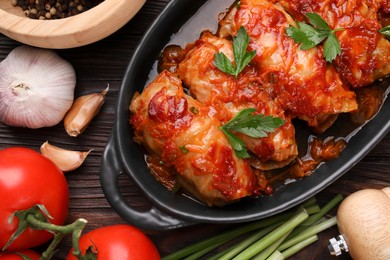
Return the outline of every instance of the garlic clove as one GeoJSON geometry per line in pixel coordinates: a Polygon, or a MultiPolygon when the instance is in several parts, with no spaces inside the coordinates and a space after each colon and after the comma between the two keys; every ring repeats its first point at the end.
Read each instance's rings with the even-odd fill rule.
{"type": "Polygon", "coordinates": [[[54,126],[62,121],[66,113],[70,108],[74,99],[74,91],[76,83],[76,75],[74,69],[70,63],[63,59],[53,50],[37,48],[31,46],[23,45],[13,49],[4,60],[0,62],[0,121],[8,125],[17,127],[38,128],[54,126]]]}
{"type": "Polygon", "coordinates": [[[94,93],[78,97],[74,102],[72,106],[65,116],[64,121],[64,126],[67,133],[72,137],[76,137],[84,131],[94,117],[97,115],[105,101],[105,97],[109,89],[108,85],[106,89],[99,93],[94,93]]]}
{"type": "Polygon", "coordinates": [[[69,150],[58,147],[50,144],[47,140],[40,148],[40,153],[44,156],[49,159],[60,169],[64,172],[66,172],[74,170],[81,166],[84,161],[89,154],[93,149],[85,152],[69,150]]]}

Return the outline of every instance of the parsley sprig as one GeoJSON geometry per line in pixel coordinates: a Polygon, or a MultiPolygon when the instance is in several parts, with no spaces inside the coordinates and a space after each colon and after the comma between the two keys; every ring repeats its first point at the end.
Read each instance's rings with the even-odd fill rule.
{"type": "Polygon", "coordinates": [[[232,132],[238,132],[250,136],[254,138],[262,138],[267,137],[268,133],[274,132],[276,128],[282,126],[285,122],[282,118],[270,116],[265,116],[261,114],[252,114],[258,109],[254,108],[246,108],[237,113],[231,120],[224,125],[220,127],[223,132],[226,136],[229,142],[232,146],[236,154],[240,158],[249,158],[250,156],[243,141],[232,132]]]}
{"type": "Polygon", "coordinates": [[[379,32],[383,35],[388,39],[390,40],[390,25],[386,26],[380,29],[379,32]]]}
{"type": "Polygon", "coordinates": [[[343,29],[338,29],[332,30],[326,22],[321,17],[321,16],[315,13],[307,13],[306,16],[310,24],[307,24],[302,22],[298,22],[298,28],[291,25],[286,30],[286,34],[290,37],[294,39],[296,43],[301,43],[300,49],[305,50],[312,48],[316,46],[325,40],[324,45],[324,54],[326,62],[331,62],[335,59],[337,55],[341,54],[341,47],[339,42],[335,34],[335,32],[343,29]]]}
{"type": "Polygon", "coordinates": [[[246,31],[244,27],[241,26],[236,35],[233,39],[233,43],[234,65],[224,53],[215,53],[215,59],[213,63],[218,69],[224,72],[234,76],[237,78],[239,74],[249,63],[253,58],[256,54],[256,51],[246,52],[249,44],[250,38],[246,31]]]}

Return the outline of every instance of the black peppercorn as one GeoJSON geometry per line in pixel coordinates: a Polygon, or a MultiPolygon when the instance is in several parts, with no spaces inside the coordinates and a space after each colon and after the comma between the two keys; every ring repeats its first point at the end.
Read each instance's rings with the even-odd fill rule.
{"type": "Polygon", "coordinates": [[[90,9],[94,7],[105,0],[10,0],[13,6],[17,7],[22,8],[26,16],[33,19],[59,19],[64,18],[75,15],[90,9]]]}

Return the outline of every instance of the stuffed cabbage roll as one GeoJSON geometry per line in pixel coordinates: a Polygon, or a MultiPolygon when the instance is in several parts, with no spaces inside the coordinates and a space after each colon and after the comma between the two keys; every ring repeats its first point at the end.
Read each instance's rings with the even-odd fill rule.
{"type": "Polygon", "coordinates": [[[293,39],[286,35],[286,29],[291,25],[297,26],[292,18],[279,4],[275,4],[265,0],[242,0],[239,5],[234,6],[226,17],[220,24],[220,36],[234,36],[242,25],[251,37],[249,48],[256,51],[254,61],[259,71],[260,84],[268,91],[275,102],[285,110],[304,120],[319,133],[326,130],[334,121],[339,113],[350,112],[357,109],[355,93],[349,90],[347,86],[341,79],[334,67],[325,61],[322,50],[317,47],[307,50],[300,50],[299,44],[295,43],[293,39]]]}
{"type": "Polygon", "coordinates": [[[268,92],[263,89],[259,83],[259,76],[255,67],[248,67],[241,73],[237,79],[235,77],[222,72],[213,65],[214,55],[219,52],[224,52],[232,61],[232,44],[229,40],[212,35],[209,31],[205,31],[186,56],[184,60],[179,64],[178,71],[178,75],[189,89],[190,93],[199,101],[208,106],[214,107],[217,112],[216,116],[224,123],[228,122],[231,119],[240,111],[245,108],[257,108],[256,113],[262,114],[267,116],[271,115],[285,119],[285,124],[277,129],[264,138],[255,138],[242,134],[237,134],[244,142],[249,150],[255,155],[254,164],[259,168],[265,170],[282,167],[288,164],[295,159],[298,153],[295,138],[295,130],[290,118],[286,117],[283,110],[276,105],[271,98],[268,92]]]}
{"type": "Polygon", "coordinates": [[[390,42],[379,31],[382,26],[379,20],[378,13],[384,10],[390,11],[388,2],[380,0],[342,0],[277,0],[281,5],[299,21],[305,21],[305,15],[308,13],[317,13],[325,20],[332,29],[341,28],[335,33],[341,45],[341,53],[333,62],[337,70],[345,81],[349,83],[352,87],[360,87],[368,85],[390,73],[390,42]]]}
{"type": "Polygon", "coordinates": [[[247,196],[257,194],[260,184],[263,180],[258,180],[248,161],[238,158],[220,128],[220,122],[216,116],[217,110],[206,106],[184,93],[181,80],[164,70],[144,90],[141,94],[136,94],[131,101],[130,110],[131,114],[130,123],[134,130],[134,140],[144,146],[152,156],[156,157],[167,167],[173,167],[177,173],[177,180],[184,189],[210,206],[216,205],[220,206],[240,199],[247,196]]]}

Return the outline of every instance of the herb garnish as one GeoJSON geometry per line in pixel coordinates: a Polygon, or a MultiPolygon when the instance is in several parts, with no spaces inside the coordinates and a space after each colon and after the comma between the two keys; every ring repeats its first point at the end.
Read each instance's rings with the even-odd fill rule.
{"type": "Polygon", "coordinates": [[[184,146],[186,145],[183,145],[179,147],[182,153],[182,154],[186,154],[190,151],[184,146]]]}
{"type": "Polygon", "coordinates": [[[213,63],[217,68],[223,72],[227,73],[236,77],[237,78],[239,73],[246,67],[256,54],[256,51],[246,52],[249,44],[250,38],[246,31],[244,27],[241,26],[237,34],[233,39],[233,43],[234,65],[224,53],[215,53],[215,59],[213,63]]]}
{"type": "Polygon", "coordinates": [[[386,38],[390,40],[390,25],[386,26],[380,29],[379,32],[385,36],[386,38]]]}
{"type": "Polygon", "coordinates": [[[325,40],[324,47],[324,54],[326,62],[331,62],[341,53],[341,49],[339,41],[336,37],[335,32],[342,29],[338,29],[332,30],[326,22],[321,17],[321,16],[315,13],[307,13],[306,16],[308,18],[310,25],[302,22],[298,22],[298,28],[291,25],[286,30],[286,34],[290,37],[294,39],[296,43],[301,43],[300,50],[306,50],[312,48],[316,46],[325,40]]]}
{"type": "Polygon", "coordinates": [[[196,109],[198,108],[192,106],[191,108],[190,106],[190,110],[189,108],[190,112],[192,112],[193,114],[197,114],[200,112],[196,109]]]}
{"type": "Polygon", "coordinates": [[[260,138],[267,137],[267,133],[274,132],[276,128],[282,126],[285,122],[282,118],[270,116],[265,116],[261,114],[252,114],[258,109],[254,108],[246,108],[237,113],[231,120],[224,125],[220,127],[235,151],[236,155],[240,158],[249,158],[250,156],[243,141],[230,131],[239,132],[254,138],[260,138]]]}

